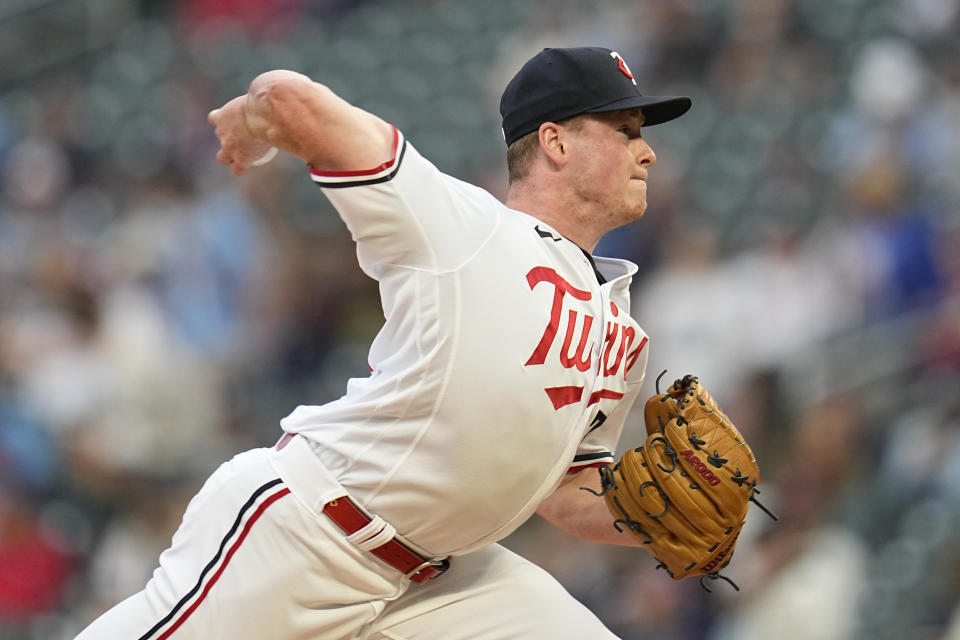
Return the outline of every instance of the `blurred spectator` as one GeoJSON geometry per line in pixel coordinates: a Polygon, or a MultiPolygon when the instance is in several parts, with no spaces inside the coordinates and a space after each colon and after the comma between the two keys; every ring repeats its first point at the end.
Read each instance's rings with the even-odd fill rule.
{"type": "Polygon", "coordinates": [[[846,638],[856,629],[860,594],[864,589],[868,554],[864,541],[852,532],[837,524],[836,515],[850,498],[842,488],[849,487],[864,471],[861,461],[865,458],[860,448],[863,426],[859,408],[854,397],[837,396],[813,407],[799,418],[781,452],[767,457],[776,464],[774,475],[765,477],[764,483],[778,489],[770,503],[783,517],[750,547],[746,557],[739,558],[737,571],[743,576],[744,592],[732,601],[716,638],[749,640],[772,637],[803,640],[846,638]]]}
{"type": "Polygon", "coordinates": [[[24,501],[23,497],[0,489],[0,628],[28,629],[30,623],[38,620],[61,605],[65,590],[73,568],[72,558],[63,551],[65,544],[59,539],[60,533],[42,525],[37,519],[36,514],[24,501]]]}
{"type": "Polygon", "coordinates": [[[156,558],[169,546],[172,535],[178,525],[187,501],[196,488],[189,481],[144,484],[126,498],[127,508],[107,524],[89,558],[89,590],[84,599],[86,615],[92,619],[141,588],[150,577],[156,565],[156,558]]]}
{"type": "MultiPolygon", "coordinates": [[[[201,25],[213,20],[225,18],[236,21],[246,30],[250,32],[265,35],[279,36],[283,29],[295,24],[302,11],[304,2],[300,0],[186,0],[178,4],[178,20],[186,26],[201,25]]],[[[338,4],[327,2],[319,4],[338,4]]]]}

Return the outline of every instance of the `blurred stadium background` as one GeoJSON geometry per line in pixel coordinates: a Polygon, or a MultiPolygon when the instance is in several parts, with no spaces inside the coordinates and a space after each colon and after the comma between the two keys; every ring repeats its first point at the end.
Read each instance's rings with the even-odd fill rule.
{"type": "MultiPolygon", "coordinates": [[[[502,86],[521,62],[544,46],[604,45],[623,53],[646,92],[691,94],[695,108],[681,120],[646,132],[659,158],[650,178],[651,205],[645,221],[606,239],[598,252],[634,259],[641,267],[634,291],[635,314],[653,338],[648,387],[659,371],[699,373],[754,443],[765,474],[762,497],[782,518],[777,526],[753,511],[729,574],[743,589],[737,593],[718,582],[708,595],[694,581],[672,582],[643,553],[580,543],[533,519],[506,543],[545,566],[624,639],[957,640],[960,636],[960,117],[960,0],[502,0],[471,1],[299,0],[4,0],[0,5],[0,636],[5,640],[68,639],[99,612],[143,586],[193,492],[218,463],[239,450],[276,441],[279,420],[298,404],[320,403],[340,396],[347,376],[366,375],[365,351],[381,319],[375,285],[358,272],[347,233],[297,161],[286,156],[238,180],[217,164],[206,112],[242,92],[257,73],[278,66],[308,73],[355,103],[395,123],[438,167],[504,195],[506,180],[496,106],[502,86]]],[[[640,439],[639,417],[624,436],[624,445],[640,439]]]]}

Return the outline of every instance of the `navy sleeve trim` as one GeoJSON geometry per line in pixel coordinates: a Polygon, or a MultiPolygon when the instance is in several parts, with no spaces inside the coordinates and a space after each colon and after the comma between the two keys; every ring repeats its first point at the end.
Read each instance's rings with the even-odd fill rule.
{"type": "Polygon", "coordinates": [[[576,455],[573,460],[574,463],[580,463],[603,459],[612,459],[614,455],[610,452],[602,452],[598,453],[593,453],[576,455]]]}
{"type": "Polygon", "coordinates": [[[371,169],[351,171],[322,171],[309,167],[310,174],[313,181],[323,188],[341,188],[370,185],[389,181],[395,176],[402,162],[406,148],[406,140],[394,126],[394,152],[390,160],[371,169]]]}

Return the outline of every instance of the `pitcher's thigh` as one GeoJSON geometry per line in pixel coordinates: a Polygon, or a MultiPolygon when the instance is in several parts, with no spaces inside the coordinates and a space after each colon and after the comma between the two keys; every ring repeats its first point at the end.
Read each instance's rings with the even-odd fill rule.
{"type": "Polygon", "coordinates": [[[454,558],[450,570],[428,584],[411,586],[403,596],[390,603],[362,637],[368,640],[513,640],[522,639],[581,640],[588,638],[594,640],[617,639],[594,614],[574,598],[546,571],[498,544],[469,555],[454,558]]]}
{"type": "Polygon", "coordinates": [[[266,450],[254,450],[239,455],[219,468],[188,505],[182,522],[145,589],[99,617],[78,640],[125,638],[145,640],[204,640],[224,638],[243,640],[318,638],[335,640],[351,638],[383,609],[383,601],[394,597],[408,586],[400,573],[350,544],[330,520],[305,507],[268,463],[266,450]]]}

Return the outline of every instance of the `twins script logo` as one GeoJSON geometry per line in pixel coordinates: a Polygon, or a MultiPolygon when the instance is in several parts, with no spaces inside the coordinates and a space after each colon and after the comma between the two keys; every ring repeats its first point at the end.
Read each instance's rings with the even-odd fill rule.
{"type": "MultiPolygon", "coordinates": [[[[541,283],[554,286],[554,292],[548,324],[539,342],[525,364],[527,366],[543,364],[559,334],[563,333],[563,340],[559,354],[560,364],[565,368],[586,372],[595,366],[598,375],[615,380],[626,380],[628,372],[634,365],[647,342],[645,335],[635,347],[638,337],[635,327],[617,320],[619,309],[611,302],[612,319],[606,323],[604,338],[597,363],[593,362],[594,343],[589,342],[591,329],[595,320],[593,316],[569,307],[564,318],[565,301],[568,296],[573,299],[587,301],[593,297],[590,292],[576,288],[551,268],[542,266],[531,269],[526,276],[531,290],[541,283]],[[565,328],[561,332],[561,325],[565,319],[565,328]],[[581,326],[579,337],[575,334],[581,326]]],[[[581,401],[584,390],[583,385],[550,387],[544,389],[556,409],[581,401]]],[[[590,394],[588,406],[597,403],[603,398],[618,399],[624,395],[621,391],[603,388],[590,394]]],[[[623,384],[615,384],[618,388],[623,388],[623,384]]]]}

